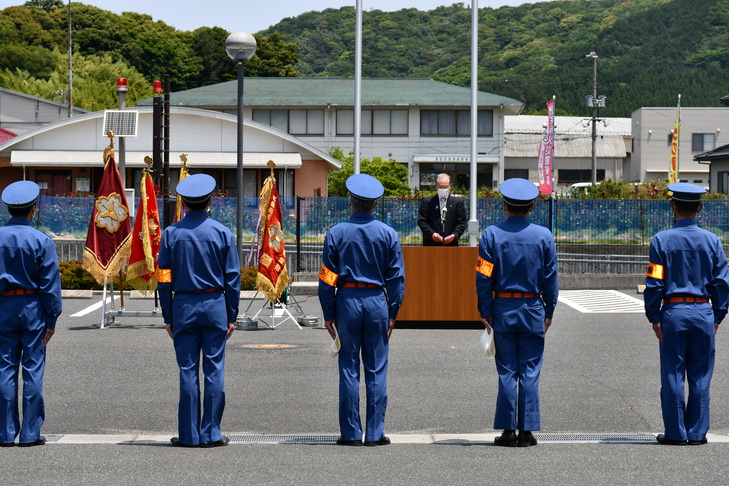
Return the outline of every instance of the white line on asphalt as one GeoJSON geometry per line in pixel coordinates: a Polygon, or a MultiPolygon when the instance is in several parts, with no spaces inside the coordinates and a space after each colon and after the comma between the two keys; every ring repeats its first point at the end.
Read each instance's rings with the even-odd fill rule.
{"type": "MultiPolygon", "coordinates": [[[[101,308],[103,304],[103,300],[100,301],[92,305],[85,308],[78,312],[71,315],[71,317],[80,317],[88,314],[96,310],[101,308]]],[[[107,297],[106,302],[107,304],[111,302],[111,297],[107,297]]],[[[115,295],[114,299],[119,299],[119,297],[115,295]]]]}
{"type": "MultiPolygon", "coordinates": [[[[165,435],[157,434],[124,434],[112,435],[90,434],[60,434],[56,436],[48,434],[48,444],[83,444],[87,445],[96,444],[144,444],[169,445],[172,434],[165,435]]],[[[638,434],[648,436],[642,440],[631,440],[628,436],[636,434],[607,433],[603,434],[585,433],[544,434],[535,432],[540,444],[579,444],[600,443],[623,444],[640,444],[653,443],[654,434],[650,433],[638,434]],[[620,440],[620,436],[625,436],[626,440],[620,440]]],[[[422,445],[435,444],[492,444],[498,433],[485,433],[481,434],[387,434],[393,444],[418,444],[422,445]]],[[[285,434],[286,440],[276,443],[264,439],[270,434],[225,434],[231,437],[231,445],[250,445],[254,444],[281,445],[316,443],[324,445],[334,443],[326,441],[319,441],[293,440],[297,435],[285,434]]],[[[709,444],[729,443],[729,435],[725,433],[708,433],[707,438],[709,444]]],[[[312,437],[310,434],[300,434],[302,438],[312,437]]]]}
{"type": "Polygon", "coordinates": [[[559,301],[583,313],[644,313],[644,305],[643,300],[635,298],[618,291],[612,290],[568,290],[559,292],[559,301]]]}

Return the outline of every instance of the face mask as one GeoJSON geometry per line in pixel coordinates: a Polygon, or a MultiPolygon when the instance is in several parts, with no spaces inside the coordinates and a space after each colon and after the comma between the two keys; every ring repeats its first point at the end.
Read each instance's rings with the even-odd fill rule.
{"type": "Polygon", "coordinates": [[[441,199],[446,198],[449,196],[450,190],[448,189],[437,189],[438,194],[441,199]]]}

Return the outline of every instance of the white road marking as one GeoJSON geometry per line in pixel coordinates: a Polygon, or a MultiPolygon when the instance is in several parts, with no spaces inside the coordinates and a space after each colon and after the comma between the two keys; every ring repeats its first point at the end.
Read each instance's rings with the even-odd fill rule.
{"type": "Polygon", "coordinates": [[[624,293],[613,290],[566,290],[559,293],[559,301],[583,313],[645,313],[643,300],[632,297],[624,293]]]}
{"type": "MultiPolygon", "coordinates": [[[[88,314],[101,308],[103,304],[103,300],[100,301],[83,309],[80,311],[71,315],[71,317],[79,317],[84,316],[88,314]]],[[[106,302],[108,305],[111,301],[111,297],[107,297],[106,302]]],[[[120,298],[117,296],[113,298],[117,300],[120,298]]]]}

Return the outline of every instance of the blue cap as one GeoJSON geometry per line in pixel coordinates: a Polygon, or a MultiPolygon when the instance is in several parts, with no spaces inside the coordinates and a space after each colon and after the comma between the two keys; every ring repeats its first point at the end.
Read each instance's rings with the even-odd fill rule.
{"type": "Polygon", "coordinates": [[[526,206],[531,204],[539,195],[539,189],[534,183],[522,178],[512,178],[503,182],[500,187],[499,190],[507,203],[514,206],[526,206]]]}
{"type": "Polygon", "coordinates": [[[672,199],[687,202],[695,202],[701,200],[701,195],[707,191],[703,188],[694,184],[683,182],[679,182],[668,185],[668,190],[672,192],[672,199]]]}
{"type": "Polygon", "coordinates": [[[20,208],[28,207],[36,203],[40,190],[39,186],[34,182],[25,180],[15,182],[7,186],[2,193],[2,202],[11,207],[20,208]]]}
{"type": "Polygon", "coordinates": [[[370,175],[364,174],[356,174],[349,177],[346,182],[346,187],[350,194],[358,199],[367,200],[376,200],[384,194],[384,188],[380,181],[370,175]]]}
{"type": "Polygon", "coordinates": [[[178,183],[176,190],[177,194],[181,196],[186,202],[195,203],[205,202],[216,188],[216,181],[212,176],[205,174],[195,174],[187,177],[178,183]]]}

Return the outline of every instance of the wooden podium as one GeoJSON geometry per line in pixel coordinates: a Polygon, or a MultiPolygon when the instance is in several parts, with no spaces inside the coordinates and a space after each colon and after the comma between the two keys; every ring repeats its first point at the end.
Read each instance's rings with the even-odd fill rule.
{"type": "Polygon", "coordinates": [[[477,306],[476,285],[476,266],[478,255],[478,247],[459,246],[455,247],[402,247],[405,266],[405,297],[396,321],[428,321],[432,322],[459,321],[481,322],[477,306]]]}

